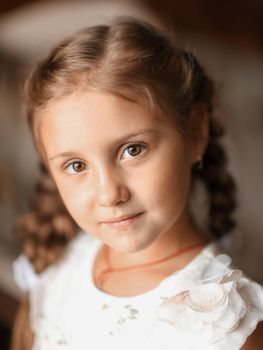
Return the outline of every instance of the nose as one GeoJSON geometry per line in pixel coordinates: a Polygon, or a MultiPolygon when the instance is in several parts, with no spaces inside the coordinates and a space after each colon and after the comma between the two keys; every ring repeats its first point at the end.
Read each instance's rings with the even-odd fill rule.
{"type": "Polygon", "coordinates": [[[103,207],[110,207],[115,206],[119,204],[128,200],[130,196],[130,193],[121,176],[118,172],[108,169],[104,169],[99,172],[99,176],[97,196],[99,205],[103,207]]]}

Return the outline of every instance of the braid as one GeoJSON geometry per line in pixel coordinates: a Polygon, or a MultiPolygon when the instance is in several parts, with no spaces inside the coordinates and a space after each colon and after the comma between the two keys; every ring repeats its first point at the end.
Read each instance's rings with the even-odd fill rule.
{"type": "Polygon", "coordinates": [[[192,73],[192,80],[187,95],[188,105],[192,107],[197,104],[204,104],[207,108],[209,115],[209,141],[205,152],[203,156],[203,166],[200,170],[196,167],[193,168],[193,180],[198,179],[202,181],[208,193],[209,198],[208,221],[208,229],[217,239],[228,233],[235,227],[235,222],[232,216],[236,206],[236,188],[234,180],[227,170],[227,158],[226,153],[220,141],[225,132],[223,128],[213,115],[213,100],[215,92],[214,84],[205,73],[196,58],[190,52],[182,51],[182,55],[187,63],[189,68],[192,73]]]}
{"type": "Polygon", "coordinates": [[[209,197],[208,227],[210,231],[217,239],[233,230],[236,224],[232,216],[236,206],[236,186],[234,181],[227,169],[227,158],[226,153],[220,141],[221,137],[225,134],[224,128],[213,115],[213,110],[214,84],[206,75],[196,59],[190,53],[190,61],[193,68],[193,89],[191,93],[192,100],[192,104],[200,103],[204,103],[207,107],[209,115],[209,141],[205,152],[203,156],[203,165],[201,169],[194,168],[194,177],[202,181],[208,193],[209,197]]]}
{"type": "Polygon", "coordinates": [[[68,243],[75,235],[77,231],[77,227],[66,210],[53,181],[43,165],[41,163],[41,169],[42,175],[39,181],[36,185],[35,197],[32,204],[33,211],[21,217],[17,222],[16,229],[16,233],[19,239],[22,243],[22,251],[31,262],[36,272],[40,273],[48,266],[59,259],[62,255],[68,243]]]}
{"type": "Polygon", "coordinates": [[[203,158],[203,167],[195,173],[204,184],[209,194],[209,216],[208,223],[209,231],[217,238],[219,238],[225,234],[229,233],[237,225],[232,217],[232,215],[236,207],[236,198],[235,200],[236,188],[235,183],[233,179],[226,169],[227,163],[227,159],[226,154],[219,140],[221,136],[223,136],[224,132],[221,126],[212,118],[210,120],[210,140],[203,158]]]}

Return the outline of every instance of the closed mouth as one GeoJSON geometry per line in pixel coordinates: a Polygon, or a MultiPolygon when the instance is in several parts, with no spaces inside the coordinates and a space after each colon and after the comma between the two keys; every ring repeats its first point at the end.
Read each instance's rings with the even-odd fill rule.
{"type": "Polygon", "coordinates": [[[103,222],[104,224],[113,228],[120,229],[125,229],[129,227],[131,225],[136,222],[143,213],[139,213],[134,215],[128,216],[124,216],[117,219],[115,219],[111,221],[103,222]]]}
{"type": "Polygon", "coordinates": [[[105,221],[102,223],[111,224],[116,223],[124,221],[129,220],[138,216],[143,213],[139,213],[137,214],[127,215],[112,219],[105,221]]]}

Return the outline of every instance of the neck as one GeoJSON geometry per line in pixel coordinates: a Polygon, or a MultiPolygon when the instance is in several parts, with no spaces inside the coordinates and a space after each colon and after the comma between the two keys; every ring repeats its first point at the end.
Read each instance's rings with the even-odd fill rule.
{"type": "Polygon", "coordinates": [[[205,240],[202,234],[194,224],[189,215],[188,211],[185,212],[176,223],[176,225],[174,225],[157,240],[147,248],[135,253],[125,253],[116,251],[109,247],[109,253],[112,266],[120,268],[125,267],[132,265],[141,264],[147,263],[157,259],[160,259],[171,254],[176,251],[198,242],[205,241],[205,240]]]}

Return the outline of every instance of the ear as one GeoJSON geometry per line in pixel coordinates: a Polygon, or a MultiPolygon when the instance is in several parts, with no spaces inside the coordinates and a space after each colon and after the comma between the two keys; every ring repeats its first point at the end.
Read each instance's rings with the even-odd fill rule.
{"type": "Polygon", "coordinates": [[[188,127],[188,133],[190,141],[191,149],[192,162],[193,164],[201,160],[208,144],[209,136],[209,114],[207,106],[203,104],[199,103],[199,104],[194,105],[190,113],[188,127]]]}

